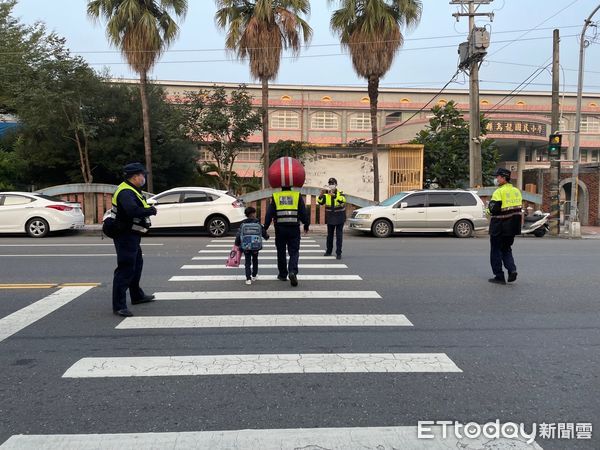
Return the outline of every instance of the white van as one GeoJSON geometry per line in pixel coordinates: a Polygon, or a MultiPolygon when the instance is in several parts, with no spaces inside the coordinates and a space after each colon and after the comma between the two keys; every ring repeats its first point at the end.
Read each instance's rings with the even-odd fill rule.
{"type": "Polygon", "coordinates": [[[350,229],[360,231],[372,233],[376,237],[389,237],[392,233],[403,232],[444,232],[451,233],[460,238],[471,237],[475,231],[482,230],[489,226],[484,204],[476,192],[463,190],[416,190],[407,192],[402,192],[391,197],[377,205],[355,210],[349,222],[350,229]]]}

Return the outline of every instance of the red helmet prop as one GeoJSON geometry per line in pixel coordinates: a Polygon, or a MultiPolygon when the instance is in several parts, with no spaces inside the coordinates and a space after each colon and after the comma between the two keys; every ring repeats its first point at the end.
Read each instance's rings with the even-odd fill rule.
{"type": "Polygon", "coordinates": [[[268,171],[268,177],[271,188],[292,187],[302,188],[304,184],[306,176],[304,167],[299,160],[289,157],[282,157],[273,162],[268,171]]]}

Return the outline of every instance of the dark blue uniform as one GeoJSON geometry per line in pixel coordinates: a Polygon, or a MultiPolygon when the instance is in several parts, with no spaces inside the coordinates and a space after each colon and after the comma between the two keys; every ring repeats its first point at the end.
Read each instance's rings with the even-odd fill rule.
{"type": "MultiPolygon", "coordinates": [[[[138,302],[144,298],[144,293],[140,286],[140,282],[143,266],[143,260],[141,246],[141,231],[133,231],[134,219],[143,219],[156,214],[155,207],[145,208],[142,202],[133,191],[126,189],[118,193],[117,200],[117,212],[116,217],[118,232],[114,239],[118,265],[114,272],[112,299],[114,312],[127,309],[126,292],[128,288],[132,302],[138,302]]],[[[141,194],[140,190],[131,185],[135,189],[141,194]]]]}
{"type": "Polygon", "coordinates": [[[277,259],[279,275],[280,279],[286,279],[289,274],[297,275],[298,271],[298,266],[301,236],[300,223],[304,223],[304,230],[307,232],[309,228],[309,220],[305,204],[301,196],[298,203],[297,216],[297,220],[292,222],[288,221],[278,220],[276,205],[274,199],[270,204],[266,215],[264,227],[267,231],[273,221],[275,224],[275,243],[277,251],[277,259]],[[289,255],[289,263],[286,257],[286,250],[289,255]]]}

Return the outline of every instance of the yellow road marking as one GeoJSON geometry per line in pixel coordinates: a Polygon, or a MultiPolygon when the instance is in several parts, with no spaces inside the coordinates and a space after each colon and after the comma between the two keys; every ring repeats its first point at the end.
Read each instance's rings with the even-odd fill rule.
{"type": "Polygon", "coordinates": [[[46,289],[53,288],[59,286],[56,284],[0,284],[0,289],[46,289]]]}
{"type": "Polygon", "coordinates": [[[101,283],[64,283],[58,286],[59,287],[86,287],[88,286],[97,287],[101,285],[101,283]]]}

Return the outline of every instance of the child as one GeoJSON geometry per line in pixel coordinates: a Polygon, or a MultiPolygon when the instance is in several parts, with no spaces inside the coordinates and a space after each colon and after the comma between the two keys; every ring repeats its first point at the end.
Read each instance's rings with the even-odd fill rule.
{"type": "Polygon", "coordinates": [[[257,281],[258,269],[258,254],[262,246],[262,239],[268,240],[269,236],[264,228],[256,217],[256,209],[253,207],[247,207],[244,212],[247,218],[242,223],[236,237],[235,244],[242,249],[245,256],[245,263],[246,285],[251,285],[253,281],[257,281]],[[259,225],[257,226],[245,226],[249,224],[259,225]],[[244,248],[244,246],[250,247],[252,248],[244,248]],[[253,240],[252,244],[248,243],[253,240]]]}

